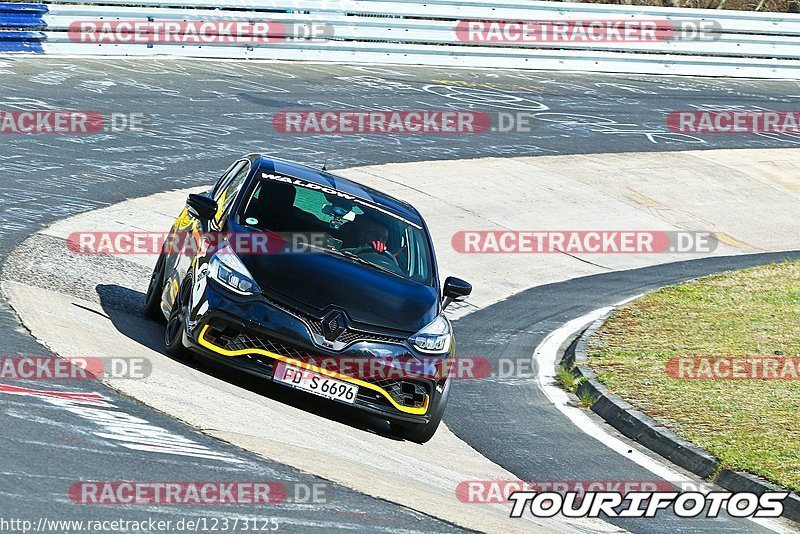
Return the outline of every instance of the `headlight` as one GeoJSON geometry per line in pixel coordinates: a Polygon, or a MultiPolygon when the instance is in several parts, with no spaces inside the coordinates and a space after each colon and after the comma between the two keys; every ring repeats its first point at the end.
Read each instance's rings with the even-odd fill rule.
{"type": "Polygon", "coordinates": [[[416,349],[424,353],[447,353],[450,349],[452,338],[451,327],[449,321],[442,315],[439,316],[409,339],[409,340],[416,349]]]}
{"type": "Polygon", "coordinates": [[[229,245],[225,243],[212,257],[209,264],[209,276],[229,289],[239,294],[246,295],[251,295],[260,292],[260,289],[249,272],[229,245]]]}

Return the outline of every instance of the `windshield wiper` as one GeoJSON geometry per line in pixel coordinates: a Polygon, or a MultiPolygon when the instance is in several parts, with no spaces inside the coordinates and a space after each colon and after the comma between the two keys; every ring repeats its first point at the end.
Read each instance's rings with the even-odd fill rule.
{"type": "Polygon", "coordinates": [[[306,246],[342,257],[350,259],[360,264],[366,265],[384,272],[403,278],[404,276],[390,269],[371,262],[363,258],[352,252],[345,250],[339,250],[315,245],[311,243],[307,243],[306,246]]]}
{"type": "Polygon", "coordinates": [[[357,262],[394,275],[403,278],[400,274],[388,268],[371,262],[365,259],[350,251],[330,249],[322,248],[322,249],[352,260],[357,262]]]}

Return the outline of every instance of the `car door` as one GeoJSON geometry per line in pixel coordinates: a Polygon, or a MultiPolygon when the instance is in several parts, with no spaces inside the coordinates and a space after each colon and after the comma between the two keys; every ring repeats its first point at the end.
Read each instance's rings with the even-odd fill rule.
{"type": "MultiPolygon", "coordinates": [[[[198,221],[189,215],[188,211],[185,207],[172,227],[168,243],[176,243],[177,245],[168,249],[165,256],[165,283],[163,297],[168,309],[172,307],[177,291],[190,269],[195,257],[195,250],[199,250],[199,246],[202,230],[198,221]],[[196,246],[188,246],[190,239],[196,246]]],[[[242,169],[249,169],[249,160],[237,160],[223,174],[207,194],[219,202],[229,190],[229,185],[241,176],[242,169]]]]}
{"type": "MultiPolygon", "coordinates": [[[[251,170],[251,165],[249,161],[244,161],[242,165],[237,165],[233,171],[231,177],[212,193],[218,206],[217,213],[214,219],[209,222],[209,233],[215,234],[209,237],[209,241],[215,248],[220,246],[223,232],[227,229],[226,221],[245,182],[251,170]]],[[[196,254],[190,252],[182,256],[178,271],[185,274],[193,271],[196,288],[204,287],[203,284],[197,284],[203,277],[200,273],[207,269],[207,265],[210,261],[212,253],[196,254]]],[[[202,238],[202,231],[198,228],[194,235],[197,239],[198,248],[195,250],[200,250],[199,245],[202,238]]]]}

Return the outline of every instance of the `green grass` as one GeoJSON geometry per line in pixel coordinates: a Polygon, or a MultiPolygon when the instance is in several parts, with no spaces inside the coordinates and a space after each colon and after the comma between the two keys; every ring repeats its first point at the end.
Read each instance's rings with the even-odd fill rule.
{"type": "MultiPolygon", "coordinates": [[[[573,371],[562,364],[557,369],[557,373],[556,377],[563,387],[567,390],[577,394],[577,391],[586,378],[582,376],[579,380],[573,373],[573,371]]],[[[587,408],[590,408],[594,400],[590,393],[585,392],[577,395],[582,405],[587,408]]]]}
{"type": "Polygon", "coordinates": [[[594,399],[590,393],[585,391],[577,395],[582,405],[586,408],[591,408],[594,401],[594,399]]]}
{"type": "Polygon", "coordinates": [[[750,472],[796,491],[800,490],[800,380],[677,380],[666,375],[665,364],[670,358],[684,356],[800,356],[800,262],[788,262],[713,276],[660,290],[620,309],[590,341],[590,363],[609,389],[689,440],[713,454],[728,468],[750,472]]]}
{"type": "Polygon", "coordinates": [[[576,383],[576,379],[571,370],[567,369],[564,365],[559,365],[557,369],[557,380],[561,383],[563,387],[569,391],[574,392],[577,388],[576,383]]]}

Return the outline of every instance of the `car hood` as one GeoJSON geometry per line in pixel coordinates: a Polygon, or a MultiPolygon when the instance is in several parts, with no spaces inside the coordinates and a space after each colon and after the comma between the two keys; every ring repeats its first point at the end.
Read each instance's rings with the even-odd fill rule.
{"type": "Polygon", "coordinates": [[[343,309],[352,321],[376,328],[402,331],[412,334],[431,322],[439,311],[439,296],[436,288],[402,278],[330,253],[311,253],[244,255],[241,259],[266,296],[320,317],[331,308],[343,309]]]}

